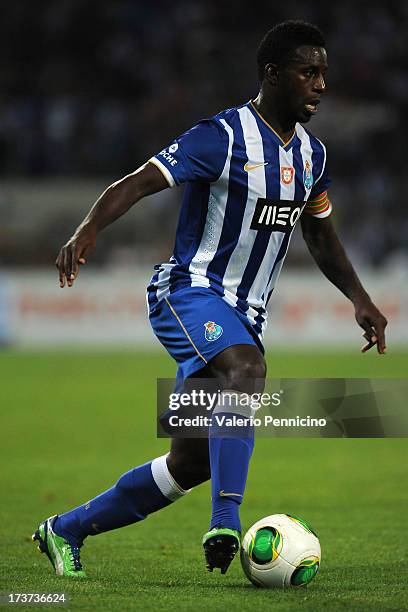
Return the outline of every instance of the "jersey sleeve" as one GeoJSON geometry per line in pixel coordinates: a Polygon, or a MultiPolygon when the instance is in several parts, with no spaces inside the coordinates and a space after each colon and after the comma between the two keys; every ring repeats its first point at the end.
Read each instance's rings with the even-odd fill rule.
{"type": "Polygon", "coordinates": [[[331,183],[326,163],[326,159],[324,159],[324,165],[320,175],[316,181],[312,189],[305,208],[305,213],[321,219],[329,216],[332,211],[332,206],[328,194],[328,188],[331,183]]]}
{"type": "Polygon", "coordinates": [[[176,139],[167,147],[148,160],[158,167],[168,182],[170,186],[179,185],[186,182],[199,181],[214,182],[219,178],[224,167],[228,151],[229,139],[226,130],[214,119],[208,119],[202,121],[176,139]]]}

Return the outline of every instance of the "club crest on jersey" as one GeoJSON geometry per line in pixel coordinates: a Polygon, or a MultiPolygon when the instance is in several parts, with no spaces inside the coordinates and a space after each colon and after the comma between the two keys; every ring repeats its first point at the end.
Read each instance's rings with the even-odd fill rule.
{"type": "Polygon", "coordinates": [[[281,182],[287,185],[291,183],[293,181],[294,175],[294,168],[292,167],[282,167],[281,170],[281,182]]]}
{"type": "Polygon", "coordinates": [[[217,340],[222,334],[223,332],[223,328],[219,325],[212,321],[209,321],[204,324],[205,330],[205,339],[210,342],[217,340]]]}
{"type": "Polygon", "coordinates": [[[306,160],[304,168],[303,176],[303,180],[305,188],[309,190],[312,188],[313,184],[313,178],[311,166],[309,161],[307,160],[306,160]]]}

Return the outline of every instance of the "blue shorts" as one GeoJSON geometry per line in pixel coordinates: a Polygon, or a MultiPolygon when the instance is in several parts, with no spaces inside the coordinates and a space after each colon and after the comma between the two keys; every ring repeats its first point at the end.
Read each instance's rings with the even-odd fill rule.
{"type": "Polygon", "coordinates": [[[179,367],[177,375],[177,380],[189,378],[196,372],[206,366],[209,361],[222,351],[231,346],[241,344],[248,344],[257,346],[264,353],[263,347],[244,314],[228,305],[225,300],[211,289],[192,287],[187,287],[170,294],[159,302],[150,313],[149,317],[154,333],[169,353],[176,361],[179,367]]]}

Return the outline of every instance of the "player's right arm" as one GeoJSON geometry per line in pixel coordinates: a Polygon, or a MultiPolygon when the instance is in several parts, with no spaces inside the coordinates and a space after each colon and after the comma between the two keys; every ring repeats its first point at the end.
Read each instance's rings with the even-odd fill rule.
{"type": "Polygon", "coordinates": [[[68,286],[72,285],[78,273],[79,265],[85,264],[87,256],[95,246],[97,235],[100,231],[125,213],[136,203],[144,197],[158,192],[170,186],[162,172],[153,163],[146,163],[142,167],[109,186],[101,195],[85,218],[75,231],[73,235],[61,249],[57,258],[56,263],[59,273],[60,287],[64,287],[66,281],[68,286]]]}
{"type": "Polygon", "coordinates": [[[72,285],[78,273],[79,265],[84,264],[87,256],[95,245],[98,232],[128,211],[130,207],[144,197],[170,187],[190,181],[202,181],[211,182],[217,180],[221,174],[229,149],[229,136],[222,123],[213,119],[202,121],[179,137],[168,147],[153,157],[142,167],[113,184],[101,195],[68,242],[63,246],[56,260],[56,265],[59,271],[60,286],[72,285]]]}

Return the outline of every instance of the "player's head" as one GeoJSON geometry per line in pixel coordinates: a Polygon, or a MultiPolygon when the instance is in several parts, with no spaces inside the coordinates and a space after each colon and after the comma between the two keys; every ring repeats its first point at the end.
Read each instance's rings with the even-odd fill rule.
{"type": "Polygon", "coordinates": [[[289,119],[301,122],[307,122],[315,112],[321,95],[325,89],[324,75],[327,67],[327,57],[325,49],[325,42],[322,32],[314,25],[301,21],[286,21],[275,26],[266,33],[259,46],[257,54],[258,73],[265,96],[273,96],[279,106],[287,115],[289,119]]]}

